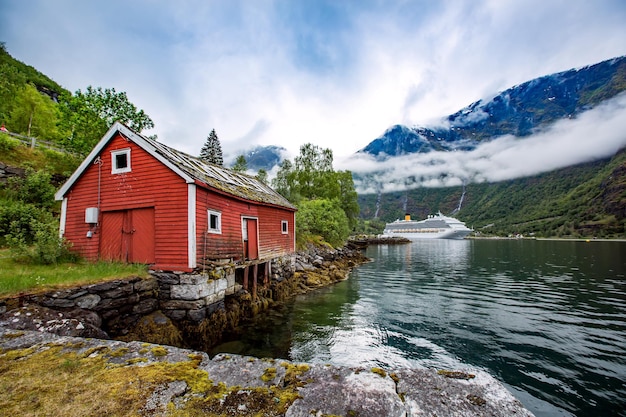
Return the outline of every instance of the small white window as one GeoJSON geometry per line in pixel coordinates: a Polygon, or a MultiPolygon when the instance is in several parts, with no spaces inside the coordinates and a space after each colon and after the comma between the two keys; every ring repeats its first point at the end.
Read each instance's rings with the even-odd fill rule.
{"type": "Polygon", "coordinates": [[[121,149],[123,150],[111,151],[112,161],[112,174],[118,174],[132,171],[131,169],[130,149],[121,149]]]}
{"type": "Polygon", "coordinates": [[[288,221],[284,220],[282,220],[281,223],[282,234],[288,234],[288,221]]]}
{"type": "Polygon", "coordinates": [[[213,211],[209,210],[208,213],[208,233],[222,234],[221,233],[221,213],[216,211],[213,211]]]}

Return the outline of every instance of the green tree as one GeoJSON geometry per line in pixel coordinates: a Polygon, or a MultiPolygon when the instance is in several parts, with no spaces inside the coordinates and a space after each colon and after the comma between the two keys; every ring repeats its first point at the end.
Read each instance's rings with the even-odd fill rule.
{"type": "Polygon", "coordinates": [[[220,142],[218,137],[214,129],[212,129],[205,143],[202,148],[200,153],[199,158],[206,162],[221,166],[223,166],[223,156],[220,142]]]}
{"type": "Polygon", "coordinates": [[[293,203],[297,203],[299,199],[295,188],[294,180],[295,176],[293,164],[289,159],[284,159],[279,166],[279,170],[276,176],[272,181],[272,187],[279,193],[293,203]]]}
{"type": "Polygon", "coordinates": [[[350,230],[354,230],[358,223],[358,217],[360,212],[360,208],[358,202],[358,196],[354,186],[352,174],[350,171],[338,171],[336,174],[340,190],[340,197],[341,206],[346,215],[349,224],[350,230]]]}
{"type": "Polygon", "coordinates": [[[79,89],[74,96],[79,103],[96,113],[99,118],[104,120],[108,127],[112,126],[117,121],[122,122],[132,129],[138,132],[142,132],[143,130],[153,128],[154,124],[150,117],[142,110],[138,110],[134,104],[130,102],[125,92],[116,92],[115,88],[105,89],[88,86],[84,93],[79,89]]]}
{"type": "Polygon", "coordinates": [[[136,106],[129,101],[126,92],[118,92],[113,88],[109,89],[95,88],[88,86],[85,92],[79,90],[72,96],[62,100],[63,127],[67,137],[64,142],[65,147],[85,153],[90,151],[112,125],[117,121],[125,124],[132,129],[138,132],[155,127],[153,121],[143,110],[138,110],[136,106]]]}
{"type": "Polygon", "coordinates": [[[258,174],[257,172],[256,178],[263,183],[267,185],[268,183],[268,176],[267,171],[263,169],[259,169],[258,174]]]}
{"type": "Polygon", "coordinates": [[[239,155],[236,159],[236,160],[232,168],[234,171],[239,172],[246,172],[247,170],[247,163],[246,159],[244,155],[239,155]]]}
{"type": "Polygon", "coordinates": [[[323,149],[317,146],[310,144],[301,145],[300,151],[300,155],[295,158],[295,181],[293,185],[297,190],[297,194],[304,198],[335,198],[339,197],[340,189],[335,177],[332,165],[333,159],[332,150],[328,149],[323,149]]]}
{"type": "Polygon", "coordinates": [[[305,200],[300,203],[296,215],[296,223],[300,240],[305,239],[310,236],[320,236],[327,242],[335,247],[343,244],[348,236],[350,231],[348,220],[338,200],[318,199],[313,200],[305,200]]]}
{"type": "Polygon", "coordinates": [[[304,222],[296,221],[297,233],[305,236],[312,234],[322,236],[331,244],[336,244],[338,239],[345,240],[349,232],[357,226],[359,211],[359,207],[351,171],[334,171],[332,166],[333,158],[331,149],[323,149],[311,144],[305,144],[300,149],[300,154],[295,159],[295,165],[288,160],[282,162],[276,177],[272,181],[272,186],[282,195],[297,206],[299,210],[305,209],[301,216],[304,222]],[[323,219],[314,219],[309,216],[309,212],[314,212],[321,216],[328,216],[323,219]],[[336,230],[331,232],[329,222],[336,222],[336,230]],[[337,207],[341,212],[341,216],[332,213],[337,207]]]}
{"type": "Polygon", "coordinates": [[[42,139],[55,140],[58,138],[58,131],[56,126],[59,118],[59,113],[55,103],[46,95],[42,94],[32,85],[27,84],[18,91],[16,96],[13,101],[13,107],[7,124],[12,131],[29,136],[34,136],[42,139]]]}

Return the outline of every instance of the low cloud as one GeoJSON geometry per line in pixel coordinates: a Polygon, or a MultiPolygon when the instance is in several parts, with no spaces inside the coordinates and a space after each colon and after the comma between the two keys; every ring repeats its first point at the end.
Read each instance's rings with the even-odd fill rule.
{"type": "Polygon", "coordinates": [[[357,154],[340,162],[340,169],[348,169],[357,174],[355,184],[359,193],[391,192],[420,187],[440,187],[455,186],[472,182],[494,182],[529,176],[610,156],[626,145],[626,94],[622,94],[608,102],[584,113],[573,119],[559,121],[549,128],[528,137],[520,138],[509,135],[482,144],[472,151],[464,152],[435,152],[394,157],[382,162],[367,154],[357,154]]]}
{"type": "Polygon", "coordinates": [[[197,1],[77,1],[22,0],[2,2],[2,40],[13,57],[33,66],[72,91],[92,85],[127,92],[130,101],[150,115],[156,126],[148,134],[157,134],[160,141],[188,153],[198,154],[210,131],[215,128],[225,153],[235,154],[246,145],[281,145],[296,155],[301,144],[310,143],[331,148],[337,157],[346,157],[365,146],[387,128],[399,123],[427,125],[473,102],[539,76],[595,63],[624,54],[626,9],[620,0],[577,2],[574,8],[569,0],[477,1],[465,2],[456,0],[383,2],[379,1],[197,1]]]}

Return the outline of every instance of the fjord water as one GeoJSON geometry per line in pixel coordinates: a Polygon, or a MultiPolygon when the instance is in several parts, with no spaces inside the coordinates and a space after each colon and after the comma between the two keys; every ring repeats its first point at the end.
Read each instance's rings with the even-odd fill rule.
{"type": "Polygon", "coordinates": [[[308,294],[255,319],[241,329],[239,340],[217,348],[235,353],[286,358],[296,361],[330,363],[339,365],[394,368],[412,366],[425,366],[448,369],[482,368],[503,382],[526,407],[538,416],[626,416],[626,242],[597,242],[510,240],[424,240],[406,245],[369,247],[366,253],[374,261],[354,269],[349,279],[334,286],[308,294]]]}

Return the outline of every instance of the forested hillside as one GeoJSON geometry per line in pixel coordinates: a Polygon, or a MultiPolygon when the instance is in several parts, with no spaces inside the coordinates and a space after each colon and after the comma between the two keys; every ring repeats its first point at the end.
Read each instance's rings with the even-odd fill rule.
{"type": "Polygon", "coordinates": [[[8,53],[4,44],[0,44],[0,122],[9,132],[36,138],[54,143],[59,147],[76,153],[87,154],[116,120],[126,124],[137,132],[154,127],[154,123],[143,110],[139,110],[129,100],[125,92],[118,92],[113,88],[105,88],[88,86],[83,90],[79,89],[73,94],[34,68],[15,59],[8,53]]]}
{"type": "Polygon", "coordinates": [[[0,247],[9,246],[18,258],[39,263],[53,263],[64,257],[72,257],[67,247],[59,237],[58,204],[54,199],[54,191],[76,168],[115,121],[121,121],[137,131],[153,127],[153,123],[149,116],[134,106],[123,92],[116,92],[114,88],[90,87],[71,93],[54,81],[34,68],[15,59],[7,52],[4,44],[0,43],[0,123],[2,127],[0,134],[0,247]]]}
{"type": "Polygon", "coordinates": [[[562,169],[531,177],[494,183],[470,184],[466,186],[460,211],[456,212],[463,193],[463,187],[437,188],[422,188],[399,193],[358,196],[362,219],[373,219],[378,206],[378,217],[385,222],[404,217],[405,212],[419,219],[438,211],[448,214],[452,213],[482,234],[505,236],[511,234],[533,235],[540,237],[599,237],[626,238],[625,226],[626,218],[626,150],[622,150],[612,158],[562,169]]]}

